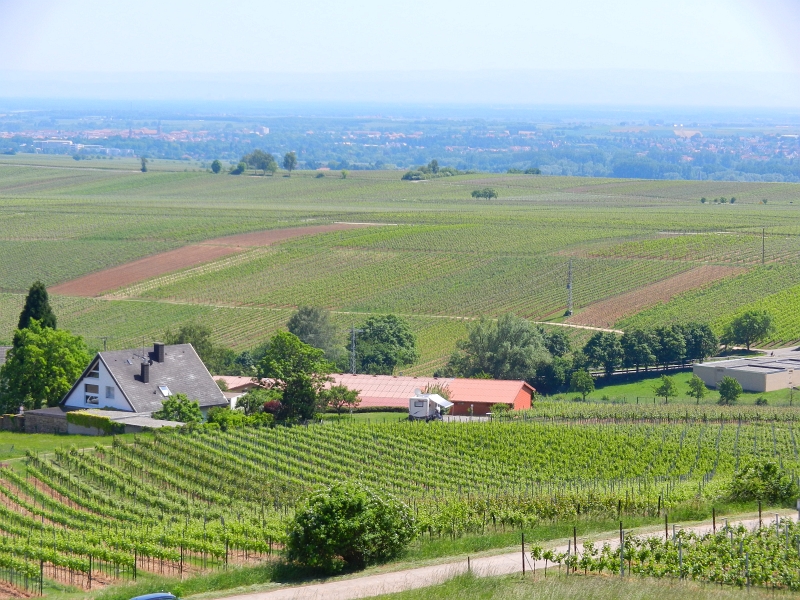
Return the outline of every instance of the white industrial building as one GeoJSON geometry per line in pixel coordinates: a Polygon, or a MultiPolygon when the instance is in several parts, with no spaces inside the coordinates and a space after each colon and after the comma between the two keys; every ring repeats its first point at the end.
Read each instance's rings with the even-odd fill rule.
{"type": "Polygon", "coordinates": [[[701,363],[693,365],[693,372],[704,381],[707,386],[715,388],[723,378],[727,376],[736,379],[745,391],[756,392],[766,392],[795,387],[800,381],[800,372],[796,376],[794,371],[800,371],[800,359],[791,357],[769,358],[744,358],[701,363]]]}

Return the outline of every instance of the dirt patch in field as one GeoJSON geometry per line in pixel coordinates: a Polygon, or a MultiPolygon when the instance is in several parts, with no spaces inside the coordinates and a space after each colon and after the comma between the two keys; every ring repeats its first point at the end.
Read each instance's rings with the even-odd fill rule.
{"type": "Polygon", "coordinates": [[[261,231],[218,238],[153,255],[124,264],[99,271],[57,285],[48,289],[51,293],[69,296],[96,297],[113,290],[168,273],[212,261],[248,248],[263,246],[267,246],[301,236],[317,234],[368,226],[369,224],[336,223],[334,224],[261,231]]]}
{"type": "Polygon", "coordinates": [[[611,327],[622,318],[639,312],[653,305],[671,300],[674,296],[687,291],[705,286],[717,280],[744,272],[745,268],[705,265],[685,272],[644,287],[593,304],[566,320],[567,324],[586,325],[597,327],[611,327]]]}

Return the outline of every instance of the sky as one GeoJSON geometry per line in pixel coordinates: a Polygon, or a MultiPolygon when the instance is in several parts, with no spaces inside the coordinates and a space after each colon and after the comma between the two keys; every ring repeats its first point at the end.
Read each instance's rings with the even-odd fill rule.
{"type": "Polygon", "coordinates": [[[0,96],[102,96],[113,97],[296,100],[351,100],[429,102],[501,102],[520,103],[655,104],[800,107],[800,20],[800,0],[506,0],[304,1],[300,2],[177,0],[0,0],[0,96]]]}

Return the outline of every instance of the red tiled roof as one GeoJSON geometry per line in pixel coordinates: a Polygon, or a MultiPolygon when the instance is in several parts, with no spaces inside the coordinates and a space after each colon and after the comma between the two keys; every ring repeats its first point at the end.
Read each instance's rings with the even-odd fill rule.
{"type": "Polygon", "coordinates": [[[527,389],[532,393],[534,389],[522,380],[495,380],[394,376],[381,376],[341,374],[333,375],[334,385],[343,385],[359,391],[361,399],[360,407],[407,407],[409,399],[414,395],[415,389],[423,390],[429,384],[446,384],[451,392],[451,402],[488,403],[488,404],[503,403],[513,405],[516,397],[522,389],[527,389]]]}

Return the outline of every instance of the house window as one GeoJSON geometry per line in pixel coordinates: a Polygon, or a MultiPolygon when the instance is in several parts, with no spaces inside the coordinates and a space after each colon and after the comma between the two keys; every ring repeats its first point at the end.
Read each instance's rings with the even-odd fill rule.
{"type": "Polygon", "coordinates": [[[85,404],[98,405],[99,403],[99,386],[94,384],[85,384],[85,404]]]}
{"type": "Polygon", "coordinates": [[[115,397],[115,388],[112,386],[106,386],[105,391],[105,398],[108,399],[113,400],[115,397]]]}
{"type": "Polygon", "coordinates": [[[99,361],[93,364],[90,370],[87,374],[87,377],[94,378],[99,378],[99,361]]]}

